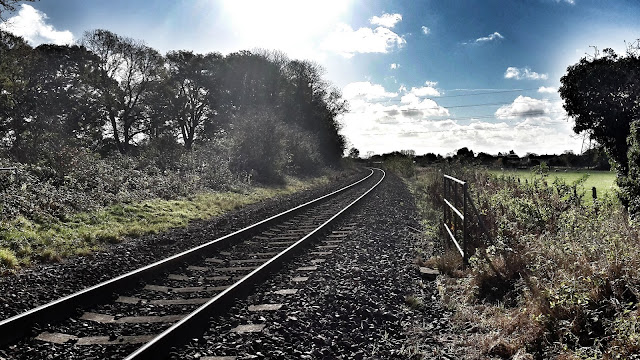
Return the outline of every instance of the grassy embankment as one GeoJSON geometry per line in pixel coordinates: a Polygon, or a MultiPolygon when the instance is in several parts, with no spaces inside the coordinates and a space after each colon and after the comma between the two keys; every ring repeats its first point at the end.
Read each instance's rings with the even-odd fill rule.
{"type": "Polygon", "coordinates": [[[162,232],[172,228],[185,227],[190,221],[210,218],[238,208],[270,198],[301,191],[330,181],[329,175],[311,179],[303,180],[288,178],[286,185],[279,187],[246,187],[241,191],[209,192],[175,200],[154,199],[135,203],[110,206],[100,210],[69,215],[64,220],[39,223],[22,217],[6,222],[0,222],[0,272],[30,265],[33,261],[58,261],[66,256],[88,254],[98,249],[106,243],[118,243],[126,237],[162,232]]]}
{"type": "Polygon", "coordinates": [[[487,248],[487,258],[473,256],[466,272],[460,269],[460,256],[453,251],[447,251],[426,263],[439,267],[444,275],[439,278],[439,289],[444,303],[455,311],[454,324],[466,333],[462,345],[467,348],[469,358],[568,359],[624,359],[640,351],[640,232],[638,226],[631,224],[626,214],[612,194],[599,196],[597,205],[580,197],[581,187],[552,179],[554,172],[546,178],[530,176],[528,183],[490,174],[482,170],[454,167],[443,169],[432,168],[419,171],[417,177],[410,181],[428,236],[438,242],[442,204],[442,172],[464,179],[471,184],[474,200],[490,230],[492,241],[487,248]]]}

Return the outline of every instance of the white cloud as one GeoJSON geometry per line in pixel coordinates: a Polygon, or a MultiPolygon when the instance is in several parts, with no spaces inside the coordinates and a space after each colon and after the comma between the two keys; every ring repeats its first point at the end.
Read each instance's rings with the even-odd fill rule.
{"type": "Polygon", "coordinates": [[[417,87],[412,87],[410,91],[410,93],[418,97],[436,96],[440,96],[440,92],[432,86],[427,85],[429,86],[420,87],[416,88],[417,87]]]}
{"type": "Polygon", "coordinates": [[[427,26],[423,26],[421,27],[423,34],[427,35],[431,32],[430,28],[426,27],[427,26]]]}
{"type": "Polygon", "coordinates": [[[393,63],[391,64],[390,65],[390,69],[398,69],[402,66],[401,65],[397,63],[393,63]]]}
{"type": "Polygon", "coordinates": [[[365,82],[356,82],[348,84],[344,87],[342,92],[345,99],[351,100],[355,99],[359,99],[374,100],[395,97],[399,94],[395,93],[387,92],[382,85],[376,84],[367,81],[365,82]]]}
{"type": "Polygon", "coordinates": [[[52,43],[58,45],[64,45],[74,43],[74,35],[69,31],[58,31],[52,25],[45,23],[48,18],[46,14],[29,5],[22,4],[18,14],[8,19],[4,22],[0,24],[0,29],[10,32],[27,40],[31,45],[36,46],[45,43],[52,43]]]}
{"type": "Polygon", "coordinates": [[[504,78],[509,79],[513,79],[520,80],[524,79],[529,80],[544,80],[548,79],[548,74],[541,74],[533,71],[527,67],[526,68],[508,67],[504,74],[504,78]]]}
{"type": "Polygon", "coordinates": [[[388,28],[393,28],[398,22],[402,21],[402,15],[400,14],[393,14],[383,13],[382,17],[374,16],[370,19],[370,23],[374,25],[377,25],[382,26],[388,28]]]}
{"type": "Polygon", "coordinates": [[[482,43],[496,40],[500,39],[504,39],[504,38],[499,32],[495,32],[492,34],[490,34],[484,37],[481,37],[475,40],[475,43],[482,43]]]}
{"type": "Polygon", "coordinates": [[[536,99],[520,95],[511,104],[500,107],[495,114],[498,119],[527,118],[545,116],[550,112],[550,105],[548,101],[536,99]]]}
{"type": "Polygon", "coordinates": [[[556,0],[556,2],[563,2],[567,3],[571,5],[575,5],[575,0],[556,0]]]}
{"type": "Polygon", "coordinates": [[[553,87],[548,87],[542,86],[538,88],[538,93],[544,93],[557,94],[558,90],[557,89],[553,87]]]}
{"type": "Polygon", "coordinates": [[[357,30],[353,30],[349,25],[342,24],[324,40],[321,45],[322,49],[340,54],[345,57],[349,58],[353,57],[356,53],[387,53],[395,48],[401,48],[406,44],[406,40],[402,37],[385,27],[379,27],[375,29],[367,28],[361,28],[357,30]]]}
{"type": "Polygon", "coordinates": [[[445,154],[466,146],[476,152],[496,153],[513,149],[520,154],[528,152],[543,153],[561,153],[566,150],[579,151],[582,139],[573,136],[572,122],[564,120],[565,114],[562,110],[561,101],[549,101],[520,96],[511,104],[500,109],[495,115],[496,119],[453,119],[448,110],[430,99],[421,99],[409,92],[404,94],[401,103],[390,105],[360,100],[351,102],[351,109],[342,120],[342,132],[351,144],[363,152],[371,151],[381,153],[404,149],[414,149],[418,155],[430,152],[445,154]]]}

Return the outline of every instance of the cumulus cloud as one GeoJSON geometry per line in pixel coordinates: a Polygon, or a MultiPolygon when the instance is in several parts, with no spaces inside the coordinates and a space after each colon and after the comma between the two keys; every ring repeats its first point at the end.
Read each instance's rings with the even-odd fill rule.
{"type": "Polygon", "coordinates": [[[401,65],[397,63],[393,63],[391,64],[390,65],[390,69],[398,69],[402,66],[401,65]]]}
{"type": "Polygon", "coordinates": [[[57,30],[51,25],[46,23],[47,15],[31,6],[26,4],[22,4],[18,14],[8,19],[4,22],[0,24],[0,29],[7,31],[22,37],[32,45],[35,46],[45,43],[52,43],[58,45],[66,45],[74,42],[74,36],[69,30],[61,31],[57,30]]]}
{"type": "Polygon", "coordinates": [[[475,43],[483,43],[501,39],[505,39],[504,38],[499,32],[495,32],[493,33],[488,35],[484,37],[481,37],[475,40],[475,43]]]}
{"type": "Polygon", "coordinates": [[[387,53],[395,48],[401,48],[406,44],[406,40],[388,28],[380,26],[375,29],[367,28],[362,28],[355,30],[346,24],[342,24],[324,40],[321,45],[322,49],[340,54],[345,57],[349,58],[353,57],[356,53],[387,53]]]}
{"type": "Polygon", "coordinates": [[[543,73],[543,74],[538,73],[534,71],[527,67],[523,68],[512,67],[508,67],[504,74],[504,78],[509,79],[524,80],[522,79],[531,80],[544,80],[548,79],[548,75],[543,73]]]}
{"type": "Polygon", "coordinates": [[[382,85],[376,84],[367,81],[365,82],[356,82],[348,84],[343,88],[343,97],[349,100],[355,99],[372,100],[379,100],[379,99],[396,97],[399,94],[395,93],[387,92],[382,85]]]}
{"type": "Polygon", "coordinates": [[[415,95],[421,91],[413,89],[423,89],[430,86],[437,90],[435,82],[426,82],[425,86],[408,89],[403,85],[395,94],[386,90],[382,85],[370,83],[359,83],[345,87],[344,93],[358,95],[353,99],[349,99],[351,109],[341,120],[341,133],[347,137],[348,141],[362,152],[372,151],[380,153],[403,149],[414,149],[418,155],[430,152],[445,154],[466,146],[476,152],[482,151],[495,154],[499,151],[514,149],[520,153],[530,152],[543,153],[560,153],[566,150],[580,151],[581,139],[573,137],[572,122],[566,120],[561,101],[543,100],[519,95],[511,104],[502,107],[494,114],[495,118],[457,119],[444,107],[439,105],[435,99],[424,99],[415,95]],[[377,102],[376,99],[386,99],[394,101],[399,98],[400,102],[377,102]],[[357,88],[362,90],[352,91],[357,88]]]}
{"type": "Polygon", "coordinates": [[[393,14],[383,13],[382,17],[374,16],[370,19],[370,23],[374,25],[377,25],[382,26],[388,28],[393,28],[398,22],[402,21],[402,15],[397,13],[393,14]]]}
{"type": "Polygon", "coordinates": [[[544,116],[550,112],[549,108],[550,104],[546,101],[520,95],[511,104],[500,107],[495,114],[498,119],[526,118],[544,116]]]}
{"type": "Polygon", "coordinates": [[[431,32],[430,28],[426,27],[427,26],[423,26],[421,27],[423,34],[427,35],[431,32]]]}
{"type": "Polygon", "coordinates": [[[440,93],[434,86],[428,85],[427,86],[421,87],[412,87],[410,91],[409,90],[410,94],[414,95],[418,97],[439,96],[440,96],[440,93]]]}
{"type": "Polygon", "coordinates": [[[538,93],[544,93],[557,94],[557,89],[553,87],[548,87],[542,86],[538,88],[538,93]]]}

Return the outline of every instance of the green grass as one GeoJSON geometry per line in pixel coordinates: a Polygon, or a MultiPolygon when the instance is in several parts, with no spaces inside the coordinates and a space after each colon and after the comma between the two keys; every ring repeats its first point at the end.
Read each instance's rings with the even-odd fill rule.
{"type": "MultiPolygon", "coordinates": [[[[557,178],[563,179],[568,184],[572,184],[586,174],[589,175],[583,186],[586,193],[585,198],[592,199],[592,195],[591,191],[592,187],[596,187],[598,197],[606,196],[604,194],[610,194],[618,188],[615,182],[616,176],[615,172],[605,171],[583,170],[569,170],[565,171],[561,170],[557,172],[550,171],[547,177],[550,184],[557,178]]],[[[512,176],[521,179],[521,181],[531,181],[534,177],[539,176],[528,170],[490,170],[489,172],[494,175],[512,176]]]]}
{"type": "Polygon", "coordinates": [[[191,221],[211,218],[246,205],[259,202],[273,197],[289,194],[328,182],[328,176],[303,181],[296,179],[288,179],[286,186],[276,188],[256,187],[235,191],[197,194],[191,197],[177,200],[169,200],[155,199],[132,204],[126,204],[111,206],[98,211],[70,215],[63,221],[52,223],[36,223],[21,216],[9,222],[0,222],[0,272],[9,270],[22,266],[27,266],[34,262],[42,262],[59,261],[63,258],[74,255],[86,255],[108,243],[119,243],[127,237],[135,237],[147,234],[162,232],[173,228],[186,227],[191,221]]]}

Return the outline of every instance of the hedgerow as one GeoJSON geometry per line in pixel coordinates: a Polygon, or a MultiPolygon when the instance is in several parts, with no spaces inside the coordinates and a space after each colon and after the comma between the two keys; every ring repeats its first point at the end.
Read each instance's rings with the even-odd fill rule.
{"type": "MultiPolygon", "coordinates": [[[[464,272],[443,260],[453,258],[447,253],[432,262],[453,276],[442,279],[443,297],[449,306],[456,310],[456,324],[472,330],[468,340],[476,352],[470,357],[483,358],[490,356],[570,359],[575,358],[626,358],[640,350],[640,329],[637,324],[640,289],[640,233],[638,227],[631,222],[624,208],[613,195],[599,198],[595,204],[583,200],[582,179],[570,185],[558,180],[549,184],[544,176],[537,177],[533,182],[522,183],[510,178],[492,176],[480,169],[457,170],[461,178],[469,181],[473,190],[473,197],[484,221],[488,226],[492,241],[484,251],[479,251],[471,258],[469,268],[464,272]]],[[[423,199],[422,206],[440,206],[442,173],[433,168],[428,176],[419,176],[413,187],[417,197],[423,199]]],[[[429,224],[441,224],[440,215],[432,213],[425,221],[429,224]]]]}

